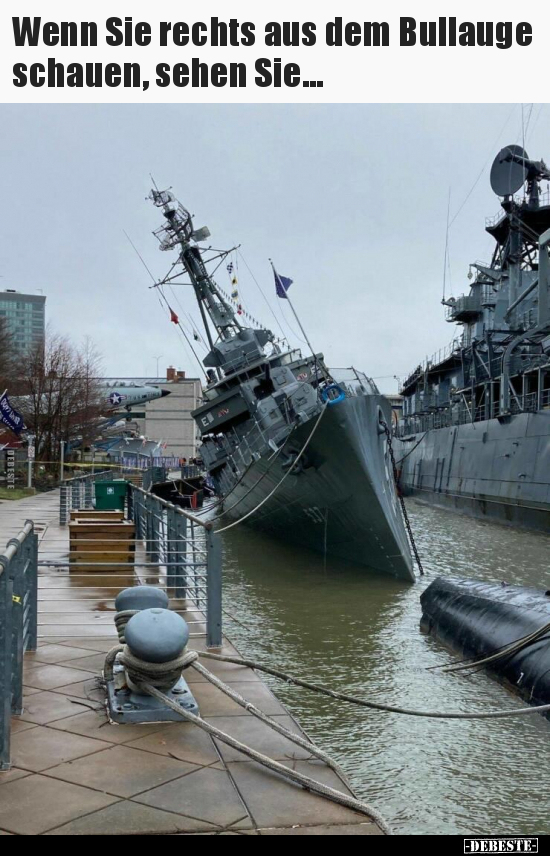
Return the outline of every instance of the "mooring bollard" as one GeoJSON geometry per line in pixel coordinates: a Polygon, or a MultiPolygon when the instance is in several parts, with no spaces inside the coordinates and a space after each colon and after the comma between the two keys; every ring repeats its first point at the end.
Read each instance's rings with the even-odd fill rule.
{"type": "Polygon", "coordinates": [[[190,712],[198,714],[198,706],[181,674],[186,658],[185,648],[189,639],[189,629],[185,620],[175,612],[167,610],[168,600],[166,592],[151,586],[138,586],[123,591],[117,597],[115,603],[117,610],[115,621],[120,639],[126,643],[124,649],[107,654],[104,674],[107,690],[109,714],[111,721],[119,723],[132,723],[162,721],[180,721],[178,714],[142,689],[145,683],[160,689],[173,701],[190,712]]]}
{"type": "Polygon", "coordinates": [[[156,608],[154,607],[167,609],[169,605],[169,599],[167,594],[161,589],[151,586],[136,586],[125,589],[118,594],[115,600],[115,622],[120,642],[125,642],[124,632],[126,625],[131,618],[138,612],[145,609],[156,608]]]}

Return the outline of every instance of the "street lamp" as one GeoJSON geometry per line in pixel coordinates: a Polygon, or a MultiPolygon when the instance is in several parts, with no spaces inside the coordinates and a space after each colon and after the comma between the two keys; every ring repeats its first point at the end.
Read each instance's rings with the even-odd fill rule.
{"type": "Polygon", "coordinates": [[[155,357],[153,358],[156,359],[156,377],[158,380],[159,374],[159,361],[163,356],[162,354],[155,357]]]}

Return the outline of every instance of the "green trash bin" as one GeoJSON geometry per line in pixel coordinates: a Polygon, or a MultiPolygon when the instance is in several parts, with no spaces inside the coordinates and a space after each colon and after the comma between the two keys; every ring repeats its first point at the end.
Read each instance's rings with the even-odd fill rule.
{"type": "Polygon", "coordinates": [[[98,510],[124,510],[126,497],[128,488],[128,482],[123,479],[118,479],[107,481],[99,481],[95,483],[95,508],[98,510]]]}

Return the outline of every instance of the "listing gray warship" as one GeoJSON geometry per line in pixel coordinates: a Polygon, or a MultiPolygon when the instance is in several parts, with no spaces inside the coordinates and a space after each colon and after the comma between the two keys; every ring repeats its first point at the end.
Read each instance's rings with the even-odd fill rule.
{"type": "Polygon", "coordinates": [[[245,327],[206,267],[221,254],[200,245],[210,234],[206,227],[195,231],[190,213],[169,192],[153,189],[149,198],[164,211],[165,223],[155,232],[162,250],[178,249],[178,257],[164,282],[175,282],[179,274],[187,275],[197,300],[210,351],[203,361],[207,377],[201,406],[192,413],[201,436],[200,455],[219,498],[211,513],[218,531],[239,521],[288,541],[409,581],[415,580],[409,544],[397,495],[386,426],[391,425],[391,408],[369,377],[355,370],[329,371],[320,352],[307,356],[280,343],[268,329],[245,327]]]}
{"type": "Polygon", "coordinates": [[[402,490],[433,504],[446,506],[476,516],[532,529],[550,532],[550,197],[541,193],[540,182],[550,180],[550,172],[543,161],[531,161],[522,146],[509,145],[498,154],[491,169],[491,188],[501,199],[502,211],[486,224],[486,230],[496,241],[491,263],[474,262],[470,267],[470,294],[445,300],[447,320],[462,325],[462,335],[443,351],[413,371],[402,385],[403,413],[395,433],[402,490]]]}

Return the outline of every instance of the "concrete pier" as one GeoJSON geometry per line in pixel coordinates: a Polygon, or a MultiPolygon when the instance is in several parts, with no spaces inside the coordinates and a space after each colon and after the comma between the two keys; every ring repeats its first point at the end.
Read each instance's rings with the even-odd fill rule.
{"type": "MultiPolygon", "coordinates": [[[[0,774],[0,834],[39,835],[178,834],[195,835],[343,835],[382,834],[378,826],[363,815],[301,789],[206,734],[191,723],[136,725],[110,725],[106,716],[103,691],[98,685],[106,651],[118,642],[113,620],[115,587],[91,574],[85,584],[65,571],[45,572],[39,572],[38,651],[25,654],[25,713],[12,719],[11,770],[0,774]]],[[[252,716],[190,668],[185,675],[198,702],[203,718],[264,754],[348,794],[348,788],[332,770],[252,716]]],[[[55,491],[17,501],[0,503],[0,552],[28,518],[33,520],[40,539],[40,561],[68,558],[68,527],[59,527],[59,493],[55,491]]],[[[253,670],[228,663],[203,661],[208,668],[269,715],[300,734],[300,727],[253,670]]],[[[190,648],[205,650],[203,615],[179,600],[174,606],[187,619],[191,631],[190,648]]],[[[226,639],[223,652],[238,653],[226,639]]]]}

